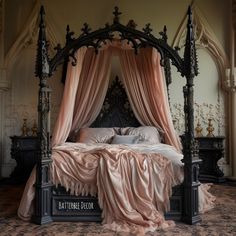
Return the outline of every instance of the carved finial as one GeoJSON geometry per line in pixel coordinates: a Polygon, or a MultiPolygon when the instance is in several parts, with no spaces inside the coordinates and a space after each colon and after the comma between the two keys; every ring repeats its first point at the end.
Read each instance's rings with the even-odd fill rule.
{"type": "Polygon", "coordinates": [[[40,24],[44,24],[45,11],[43,6],[41,6],[40,11],[40,24]]]}
{"type": "Polygon", "coordinates": [[[84,27],[80,29],[82,30],[80,31],[84,32],[82,33],[86,35],[89,34],[90,30],[91,32],[91,28],[89,28],[89,25],[87,23],[84,23],[84,27]]]}
{"type": "Polygon", "coordinates": [[[114,15],[114,19],[113,22],[115,23],[119,23],[119,15],[123,14],[120,12],[119,13],[119,8],[116,6],[115,6],[113,14],[114,15]]]}
{"type": "Polygon", "coordinates": [[[180,47],[176,46],[173,48],[178,52],[180,49],[180,47]]]}
{"type": "Polygon", "coordinates": [[[149,23],[145,25],[147,26],[144,28],[143,29],[144,33],[148,35],[150,35],[152,31],[152,29],[150,27],[151,24],[149,23]]]}
{"type": "Polygon", "coordinates": [[[50,69],[48,53],[48,43],[46,39],[45,22],[45,13],[43,5],[42,7],[41,5],[40,14],[39,33],[38,38],[38,42],[37,53],[35,69],[35,75],[40,78],[40,86],[46,86],[46,83],[45,78],[47,78],[50,74],[50,69]]]}
{"type": "Polygon", "coordinates": [[[137,25],[134,21],[134,20],[131,19],[131,21],[130,19],[127,25],[127,27],[135,29],[137,25]]]}
{"type": "Polygon", "coordinates": [[[70,30],[70,28],[68,24],[66,28],[67,36],[69,34],[70,30]]]}
{"type": "Polygon", "coordinates": [[[165,24],[164,27],[163,31],[166,35],[167,29],[166,25],[165,24]]]}
{"type": "Polygon", "coordinates": [[[194,76],[198,75],[198,66],[196,50],[195,43],[193,27],[192,13],[191,6],[189,6],[188,11],[188,17],[187,30],[185,47],[184,58],[185,75],[189,78],[194,78],[194,76]]]}
{"type": "Polygon", "coordinates": [[[58,51],[57,52],[61,51],[61,45],[58,43],[56,47],[54,47],[54,50],[58,51]]]}
{"type": "Polygon", "coordinates": [[[163,29],[164,30],[158,33],[162,36],[162,38],[166,43],[168,38],[167,35],[167,29],[166,24],[163,29]]]}
{"type": "Polygon", "coordinates": [[[74,34],[74,32],[71,32],[70,29],[69,25],[67,25],[66,30],[66,44],[67,44],[71,41],[75,39],[73,38],[72,37],[74,34]]]}
{"type": "Polygon", "coordinates": [[[68,42],[69,42],[71,37],[70,33],[70,29],[69,25],[67,25],[66,30],[66,44],[68,44],[68,42]]]}
{"type": "Polygon", "coordinates": [[[189,22],[187,23],[192,22],[192,10],[190,5],[188,8],[188,20],[189,22]]]}

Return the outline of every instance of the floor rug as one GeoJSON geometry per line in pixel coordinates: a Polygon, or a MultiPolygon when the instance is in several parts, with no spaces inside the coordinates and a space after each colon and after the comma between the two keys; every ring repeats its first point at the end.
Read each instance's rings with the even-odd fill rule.
{"type": "MultiPolygon", "coordinates": [[[[114,232],[103,228],[101,224],[97,223],[63,222],[55,222],[45,225],[40,226],[32,223],[22,221],[16,216],[16,212],[23,189],[23,186],[18,186],[0,185],[0,235],[3,236],[24,236],[32,235],[37,236],[63,236],[67,235],[90,236],[100,235],[109,236],[130,236],[134,235],[120,232],[114,232]]],[[[146,233],[147,236],[192,236],[232,236],[236,235],[236,186],[229,184],[222,185],[213,185],[211,191],[217,198],[215,208],[201,216],[202,220],[201,222],[191,226],[183,223],[177,222],[175,227],[164,230],[158,230],[153,233],[146,233]]]]}

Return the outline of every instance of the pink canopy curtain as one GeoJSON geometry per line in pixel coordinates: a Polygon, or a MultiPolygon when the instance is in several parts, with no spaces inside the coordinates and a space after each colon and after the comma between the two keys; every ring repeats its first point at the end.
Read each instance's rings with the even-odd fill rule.
{"type": "Polygon", "coordinates": [[[129,99],[134,112],[137,118],[141,124],[146,125],[153,125],[162,129],[165,133],[165,143],[169,144],[175,147],[179,151],[181,150],[181,146],[180,141],[175,132],[172,120],[163,78],[163,76],[160,64],[160,56],[156,49],[150,48],[144,48],[146,49],[141,49],[136,56],[132,50],[120,50],[119,56],[122,69],[124,84],[126,88],[129,99]]]}
{"type": "Polygon", "coordinates": [[[90,49],[80,48],[77,53],[77,65],[73,67],[69,61],[67,72],[66,82],[60,110],[54,130],[52,140],[52,146],[55,146],[64,143],[70,134],[76,129],[78,129],[84,126],[89,126],[96,118],[102,106],[109,82],[110,66],[110,51],[100,51],[96,55],[94,49],[90,49]]]}
{"type": "Polygon", "coordinates": [[[52,146],[65,142],[70,132],[72,124],[73,114],[73,109],[75,102],[76,95],[78,86],[78,79],[80,76],[82,69],[84,59],[87,49],[88,48],[82,47],[77,51],[76,56],[77,60],[77,64],[76,66],[72,66],[71,62],[68,63],[66,80],[65,84],[64,91],[61,103],[58,117],[53,131],[52,140],[52,146]]]}
{"type": "Polygon", "coordinates": [[[94,49],[90,49],[86,54],[86,59],[85,57],[83,68],[79,82],[74,110],[73,120],[71,132],[82,127],[88,127],[95,120],[101,109],[104,101],[108,86],[109,82],[110,71],[111,65],[111,50],[99,50],[98,54],[95,54],[94,49]]]}
{"type": "Polygon", "coordinates": [[[136,116],[140,123],[144,125],[153,125],[164,130],[166,143],[175,146],[178,150],[182,149],[180,143],[173,126],[168,102],[160,64],[160,57],[156,50],[151,48],[141,49],[137,55],[131,50],[122,44],[109,45],[105,50],[100,50],[97,56],[94,52],[94,50],[81,48],[78,52],[78,64],[74,67],[69,63],[65,88],[58,119],[53,134],[52,145],[54,146],[65,142],[70,133],[79,128],[89,126],[96,118],[102,106],[109,82],[110,62],[111,54],[119,55],[124,79],[124,82],[131,105],[136,116]]]}

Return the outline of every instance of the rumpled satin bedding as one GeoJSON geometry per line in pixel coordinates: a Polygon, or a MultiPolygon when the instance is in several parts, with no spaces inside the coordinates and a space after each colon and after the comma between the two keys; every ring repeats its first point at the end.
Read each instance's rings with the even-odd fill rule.
{"type": "MultiPolygon", "coordinates": [[[[148,231],[154,231],[159,227],[167,227],[175,224],[171,221],[164,221],[163,212],[169,210],[169,198],[171,194],[172,187],[183,182],[183,165],[181,161],[182,155],[176,152],[174,148],[166,144],[148,145],[139,144],[125,145],[93,144],[71,143],[66,143],[53,149],[51,169],[52,182],[57,185],[59,183],[75,195],[85,194],[97,195],[102,212],[103,222],[104,226],[114,230],[130,231],[138,233],[144,233],[148,231]]],[[[31,175],[27,183],[18,211],[18,216],[25,220],[29,220],[32,213],[32,202],[34,195],[35,169],[31,175]]],[[[206,186],[200,194],[203,206],[199,207],[203,210],[211,208],[214,197],[207,190],[206,186]]]]}

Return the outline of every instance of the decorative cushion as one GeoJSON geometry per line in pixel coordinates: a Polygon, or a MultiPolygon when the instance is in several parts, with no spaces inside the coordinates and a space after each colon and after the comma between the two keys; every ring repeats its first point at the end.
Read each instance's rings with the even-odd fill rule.
{"type": "Polygon", "coordinates": [[[137,135],[115,135],[113,138],[112,142],[110,143],[113,144],[135,144],[139,142],[139,136],[137,135]]]}
{"type": "Polygon", "coordinates": [[[135,128],[136,127],[131,127],[121,128],[121,134],[124,135],[138,135],[139,137],[139,142],[137,143],[148,144],[156,144],[161,143],[163,131],[161,133],[156,127],[152,126],[142,126],[135,128]]]}
{"type": "Polygon", "coordinates": [[[111,143],[113,136],[116,135],[116,130],[113,128],[81,128],[76,138],[75,142],[86,143],[111,143]]]}

